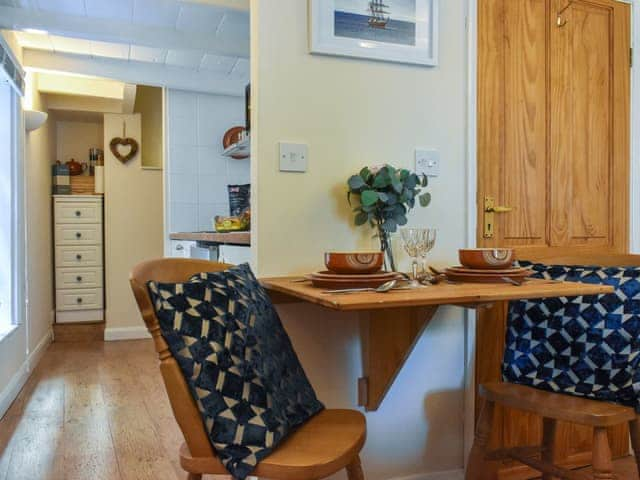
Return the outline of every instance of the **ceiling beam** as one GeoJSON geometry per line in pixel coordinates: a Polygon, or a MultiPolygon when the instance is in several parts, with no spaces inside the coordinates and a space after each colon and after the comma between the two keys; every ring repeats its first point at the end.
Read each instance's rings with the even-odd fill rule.
{"type": "Polygon", "coordinates": [[[119,21],[45,12],[29,9],[0,6],[0,28],[15,30],[30,28],[45,30],[52,34],[78,38],[167,49],[197,50],[218,55],[249,57],[249,38],[241,41],[231,41],[217,37],[213,28],[211,32],[178,31],[174,29],[140,25],[119,21]]]}
{"type": "Polygon", "coordinates": [[[40,73],[38,76],[38,91],[45,93],[83,96],[98,97],[122,100],[125,86],[122,82],[99,78],[91,78],[83,76],[69,75],[55,75],[47,73],[40,73]]]}
{"type": "Polygon", "coordinates": [[[23,66],[28,69],[86,75],[111,79],[133,84],[163,87],[208,93],[237,96],[244,96],[244,83],[242,79],[206,71],[196,71],[188,69],[141,62],[102,58],[98,59],[79,55],[56,53],[38,50],[23,49],[23,66]]]}
{"type": "Polygon", "coordinates": [[[250,0],[187,0],[191,3],[197,3],[214,6],[226,8],[231,8],[239,10],[249,11],[250,7],[250,0]]]}

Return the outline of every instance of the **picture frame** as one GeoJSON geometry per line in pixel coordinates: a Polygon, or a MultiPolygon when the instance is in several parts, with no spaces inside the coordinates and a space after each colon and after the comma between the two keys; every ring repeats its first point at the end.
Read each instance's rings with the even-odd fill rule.
{"type": "Polygon", "coordinates": [[[373,60],[427,66],[438,66],[438,0],[309,0],[310,53],[318,54],[369,59],[373,60]]]}

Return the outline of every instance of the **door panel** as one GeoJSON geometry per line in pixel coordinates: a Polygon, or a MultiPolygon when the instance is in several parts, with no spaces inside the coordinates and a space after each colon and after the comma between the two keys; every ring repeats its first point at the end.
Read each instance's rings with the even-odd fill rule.
{"type": "Polygon", "coordinates": [[[479,156],[492,161],[479,162],[480,187],[485,185],[478,203],[481,214],[485,195],[495,198],[497,204],[514,207],[519,215],[497,215],[495,228],[496,237],[483,243],[491,244],[505,240],[514,245],[546,245],[547,139],[547,114],[546,31],[547,1],[543,0],[491,1],[483,2],[479,15],[479,56],[478,109],[484,117],[484,122],[479,122],[478,137],[479,156]]]}
{"type": "MultiPolygon", "coordinates": [[[[556,13],[567,5],[568,0],[478,0],[478,246],[517,246],[520,259],[564,259],[570,253],[573,261],[591,263],[594,254],[628,251],[629,199],[629,85],[630,5],[611,0],[574,0],[563,15],[566,25],[558,27],[556,13]],[[491,238],[484,237],[484,197],[492,197],[497,205],[515,208],[511,212],[494,214],[491,238]]],[[[507,303],[479,312],[476,342],[476,382],[500,381],[506,322],[507,303]]],[[[542,419],[510,409],[497,409],[492,442],[493,447],[540,444],[542,419]]],[[[568,466],[581,466],[590,463],[591,429],[562,423],[558,431],[558,463],[568,466]]],[[[611,447],[617,457],[628,453],[628,435],[625,426],[610,430],[611,447]]],[[[535,476],[531,470],[518,465],[506,464],[500,478],[518,479],[535,476]]]]}
{"type": "Polygon", "coordinates": [[[555,176],[564,179],[563,183],[551,181],[551,245],[560,246],[585,244],[607,246],[612,244],[610,224],[612,212],[613,123],[614,106],[612,93],[613,79],[612,71],[614,50],[612,30],[614,12],[612,7],[576,0],[566,14],[567,24],[561,28],[552,28],[550,38],[551,84],[551,116],[550,120],[551,166],[551,179],[555,176]]]}
{"type": "Polygon", "coordinates": [[[504,239],[516,244],[544,243],[545,237],[546,213],[544,201],[546,194],[546,126],[547,122],[546,107],[546,22],[542,21],[546,16],[545,0],[521,0],[504,2],[505,11],[504,36],[505,87],[504,96],[505,123],[504,136],[504,151],[500,174],[503,180],[498,187],[498,196],[500,203],[518,209],[518,215],[505,215],[500,217],[503,221],[498,229],[504,239]]]}

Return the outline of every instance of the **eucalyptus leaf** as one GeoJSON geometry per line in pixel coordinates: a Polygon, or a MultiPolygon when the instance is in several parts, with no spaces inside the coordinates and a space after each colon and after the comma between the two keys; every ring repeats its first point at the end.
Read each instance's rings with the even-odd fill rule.
{"type": "Polygon", "coordinates": [[[402,193],[402,192],[404,188],[403,183],[399,180],[394,178],[391,182],[393,188],[395,192],[399,194],[402,193]]]}
{"type": "Polygon", "coordinates": [[[378,174],[375,179],[373,183],[373,187],[378,189],[383,188],[389,185],[391,181],[391,180],[388,175],[380,174],[378,174]]]}
{"type": "Polygon", "coordinates": [[[364,225],[368,220],[369,219],[369,215],[365,212],[359,212],[355,217],[355,225],[358,226],[364,225]]]}
{"type": "Polygon", "coordinates": [[[410,174],[404,183],[406,188],[410,189],[411,190],[415,189],[419,182],[418,179],[417,175],[413,174],[410,174]]]}
{"type": "Polygon", "coordinates": [[[359,190],[361,188],[366,186],[365,180],[359,175],[355,175],[351,177],[350,178],[348,182],[349,188],[353,191],[359,190]]]}
{"type": "Polygon", "coordinates": [[[394,218],[398,225],[403,226],[407,224],[408,222],[408,218],[404,215],[398,215],[395,217],[394,218]]]}
{"type": "Polygon", "coordinates": [[[375,204],[378,200],[378,194],[376,191],[372,190],[366,190],[362,192],[361,197],[361,201],[364,206],[370,206],[375,204]]]}
{"type": "Polygon", "coordinates": [[[387,194],[383,192],[378,192],[378,194],[379,200],[385,203],[387,203],[389,198],[387,194]]]}
{"type": "Polygon", "coordinates": [[[429,182],[428,176],[426,175],[422,175],[422,180],[421,185],[424,189],[425,188],[428,186],[429,182]]]}
{"type": "Polygon", "coordinates": [[[385,232],[392,233],[397,231],[397,222],[393,219],[389,218],[391,219],[386,219],[382,226],[382,228],[385,232]]]}
{"type": "Polygon", "coordinates": [[[419,196],[420,205],[423,207],[428,207],[431,202],[431,194],[427,192],[419,196]]]}

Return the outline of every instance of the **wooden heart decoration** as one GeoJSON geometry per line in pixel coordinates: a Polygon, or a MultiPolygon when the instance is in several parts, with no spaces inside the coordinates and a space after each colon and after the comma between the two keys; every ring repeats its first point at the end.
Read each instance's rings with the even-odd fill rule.
{"type": "Polygon", "coordinates": [[[139,149],[138,143],[135,139],[127,137],[127,138],[116,137],[111,140],[110,145],[110,149],[113,155],[122,163],[126,163],[135,157],[139,149]],[[130,147],[130,151],[125,155],[119,152],[119,146],[126,147],[130,147]]]}

